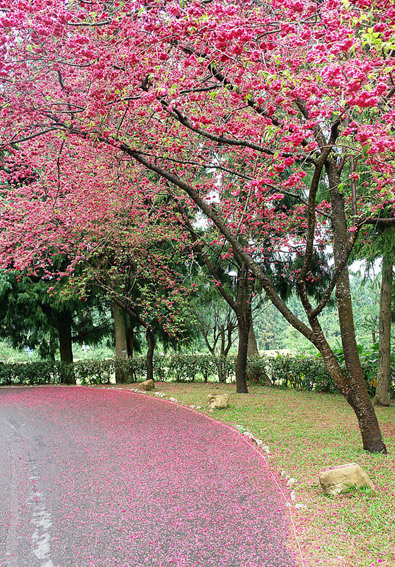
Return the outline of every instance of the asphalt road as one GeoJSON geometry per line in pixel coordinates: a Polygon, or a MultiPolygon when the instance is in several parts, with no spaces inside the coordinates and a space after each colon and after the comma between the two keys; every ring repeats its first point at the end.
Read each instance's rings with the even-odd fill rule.
{"type": "Polygon", "coordinates": [[[0,565],[11,567],[293,567],[297,564],[288,544],[291,539],[284,500],[264,460],[237,435],[201,415],[153,398],[118,390],[77,387],[41,387],[37,388],[0,388],[0,565]]]}

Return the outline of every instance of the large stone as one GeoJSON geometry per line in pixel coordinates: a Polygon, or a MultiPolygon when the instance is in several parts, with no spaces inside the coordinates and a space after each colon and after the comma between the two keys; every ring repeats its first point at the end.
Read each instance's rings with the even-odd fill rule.
{"type": "Polygon", "coordinates": [[[363,487],[374,489],[374,485],[367,474],[358,464],[350,463],[320,473],[319,480],[324,493],[328,495],[333,496],[345,491],[352,487],[362,488],[363,487]]]}
{"type": "Polygon", "coordinates": [[[150,391],[154,389],[155,387],[154,381],[151,379],[145,381],[140,384],[140,389],[144,390],[145,391],[150,391]]]}
{"type": "Polygon", "coordinates": [[[209,394],[207,397],[208,403],[208,407],[211,409],[221,409],[229,407],[229,398],[228,394],[209,394]]]}

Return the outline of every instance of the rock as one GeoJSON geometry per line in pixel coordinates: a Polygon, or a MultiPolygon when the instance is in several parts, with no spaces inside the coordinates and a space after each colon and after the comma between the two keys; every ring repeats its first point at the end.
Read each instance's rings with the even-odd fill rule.
{"type": "Polygon", "coordinates": [[[324,494],[333,496],[345,491],[354,485],[358,488],[366,487],[374,489],[374,485],[367,474],[358,464],[351,463],[334,468],[320,473],[319,478],[320,483],[323,490],[324,494]]]}
{"type": "Polygon", "coordinates": [[[140,384],[140,389],[144,390],[145,391],[150,391],[154,389],[155,387],[154,381],[151,379],[145,381],[140,384]]]}
{"type": "Polygon", "coordinates": [[[211,409],[221,409],[229,407],[229,399],[228,394],[209,394],[207,397],[208,403],[208,407],[211,409]]]}
{"type": "Polygon", "coordinates": [[[254,439],[254,437],[252,433],[247,430],[243,432],[243,435],[249,438],[250,439],[254,439]]]}

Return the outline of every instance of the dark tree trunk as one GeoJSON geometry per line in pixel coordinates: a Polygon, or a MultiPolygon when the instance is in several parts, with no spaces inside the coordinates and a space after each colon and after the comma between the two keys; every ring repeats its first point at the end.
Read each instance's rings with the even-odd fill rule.
{"type": "MultiPolygon", "coordinates": [[[[356,341],[348,269],[347,264],[342,271],[337,282],[335,291],[337,303],[341,337],[348,379],[350,387],[345,396],[348,402],[354,410],[357,417],[362,437],[364,449],[370,452],[376,452],[387,453],[372,403],[368,393],[360,360],[356,341]]],[[[340,265],[346,252],[348,234],[344,206],[344,199],[338,188],[340,181],[335,165],[331,160],[327,167],[331,195],[332,215],[332,221],[334,240],[333,244],[335,267],[340,265]]]]}
{"type": "Polygon", "coordinates": [[[132,325],[131,327],[127,329],[126,333],[127,347],[128,358],[133,358],[134,354],[134,329],[132,325]]]}
{"type": "Polygon", "coordinates": [[[147,376],[147,380],[151,379],[154,380],[154,366],[153,361],[155,346],[156,342],[154,333],[148,328],[146,334],[147,339],[148,347],[146,358],[147,376]]]}
{"type": "Polygon", "coordinates": [[[71,384],[75,384],[76,382],[74,372],[72,366],[73,361],[72,342],[72,336],[71,319],[65,314],[61,318],[57,325],[59,336],[59,342],[60,358],[62,365],[61,375],[62,383],[71,384]]]}
{"type": "Polygon", "coordinates": [[[124,313],[121,307],[114,301],[113,308],[114,321],[115,343],[115,355],[116,359],[115,378],[117,383],[125,383],[127,378],[127,372],[122,361],[127,360],[128,355],[125,320],[124,317],[124,313]]]}
{"type": "Polygon", "coordinates": [[[217,366],[218,374],[218,378],[220,383],[225,383],[227,378],[227,354],[225,342],[225,329],[224,325],[221,325],[220,330],[220,351],[219,358],[217,366]]]}
{"type": "Polygon", "coordinates": [[[248,345],[249,327],[248,323],[241,314],[238,318],[238,350],[236,362],[236,389],[237,393],[248,393],[247,380],[247,359],[248,345]]]}
{"type": "Polygon", "coordinates": [[[248,393],[247,380],[247,358],[249,337],[249,333],[252,319],[251,310],[251,302],[250,285],[248,277],[248,267],[244,262],[239,270],[238,279],[238,297],[236,305],[236,313],[238,325],[238,352],[236,362],[236,389],[237,393],[248,393]]]}
{"type": "Polygon", "coordinates": [[[393,263],[392,258],[388,255],[383,255],[382,277],[380,297],[379,328],[379,348],[378,369],[376,393],[373,403],[379,406],[390,406],[391,363],[391,305],[393,270],[393,263]]]}

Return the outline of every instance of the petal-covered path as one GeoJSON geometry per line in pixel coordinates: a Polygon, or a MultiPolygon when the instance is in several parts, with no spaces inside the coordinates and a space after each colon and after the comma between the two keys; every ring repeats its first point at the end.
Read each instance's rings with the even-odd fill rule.
{"type": "Polygon", "coordinates": [[[292,537],[288,526],[285,502],[265,461],[242,438],[223,426],[199,414],[150,397],[118,390],[77,387],[41,387],[37,388],[5,388],[0,390],[0,440],[1,462],[0,503],[0,566],[18,567],[295,567],[297,562],[289,546],[292,537]]]}

